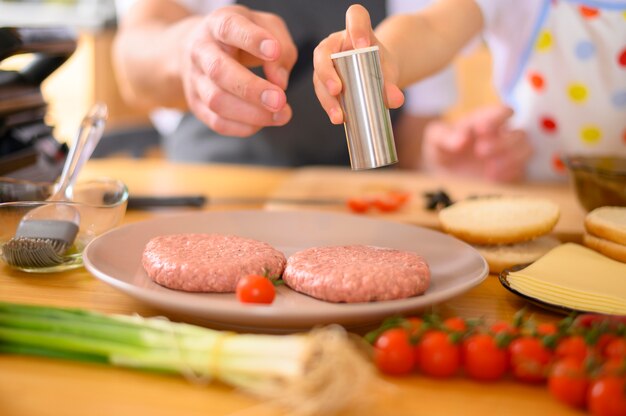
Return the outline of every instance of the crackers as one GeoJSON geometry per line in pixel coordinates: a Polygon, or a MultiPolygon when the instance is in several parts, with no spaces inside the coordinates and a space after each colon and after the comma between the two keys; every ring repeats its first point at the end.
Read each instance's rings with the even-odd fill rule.
{"type": "Polygon", "coordinates": [[[594,209],[586,215],[585,222],[586,233],[583,237],[583,242],[586,246],[603,254],[617,261],[626,262],[626,207],[605,206],[594,209]]]}
{"type": "Polygon", "coordinates": [[[447,232],[469,243],[483,245],[510,244],[524,242],[549,233],[557,223],[560,213],[558,205],[548,200],[528,197],[490,197],[484,198],[470,199],[458,202],[449,207],[442,209],[439,213],[439,218],[442,228],[447,232]]]}

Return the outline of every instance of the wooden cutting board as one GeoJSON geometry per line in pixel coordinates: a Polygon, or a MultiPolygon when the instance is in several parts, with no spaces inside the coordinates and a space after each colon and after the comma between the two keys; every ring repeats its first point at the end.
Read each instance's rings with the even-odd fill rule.
{"type": "Polygon", "coordinates": [[[455,201],[470,197],[492,195],[512,195],[542,197],[557,203],[561,209],[561,217],[552,233],[563,241],[580,241],[584,230],[584,217],[586,213],[579,204],[572,188],[567,184],[496,184],[480,181],[430,176],[414,172],[399,171],[388,169],[365,171],[352,171],[348,168],[307,167],[298,169],[276,188],[270,197],[281,202],[268,202],[266,208],[271,210],[310,209],[349,212],[348,208],[341,202],[349,197],[374,193],[394,189],[408,191],[411,195],[410,202],[398,212],[390,213],[369,212],[361,215],[366,215],[415,224],[436,229],[440,229],[437,213],[426,209],[425,193],[443,190],[455,201]],[[335,205],[321,204],[293,204],[283,201],[291,199],[301,200],[320,199],[336,199],[340,202],[335,205]]]}

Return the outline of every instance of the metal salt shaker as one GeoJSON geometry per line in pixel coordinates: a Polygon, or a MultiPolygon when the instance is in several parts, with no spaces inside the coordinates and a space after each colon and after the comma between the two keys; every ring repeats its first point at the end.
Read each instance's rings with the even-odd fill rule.
{"type": "Polygon", "coordinates": [[[343,84],[340,100],[344,115],[344,123],[352,170],[358,170],[376,168],[392,164],[398,162],[389,110],[384,105],[383,92],[383,77],[380,62],[378,45],[332,54],[331,58],[343,84]]]}

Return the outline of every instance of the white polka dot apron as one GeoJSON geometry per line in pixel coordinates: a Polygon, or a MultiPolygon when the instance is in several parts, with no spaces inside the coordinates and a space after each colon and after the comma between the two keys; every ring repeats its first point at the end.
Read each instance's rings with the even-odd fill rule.
{"type": "Polygon", "coordinates": [[[566,173],[561,157],[565,155],[581,154],[588,155],[619,155],[626,158],[626,1],[600,1],[546,0],[529,45],[526,50],[516,80],[508,91],[507,100],[516,112],[511,124],[515,127],[524,129],[528,134],[535,151],[527,169],[527,179],[544,181],[566,179],[566,173]]]}

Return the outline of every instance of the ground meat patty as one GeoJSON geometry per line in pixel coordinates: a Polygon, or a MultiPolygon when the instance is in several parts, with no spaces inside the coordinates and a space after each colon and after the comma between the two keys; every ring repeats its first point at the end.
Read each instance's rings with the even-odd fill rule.
{"type": "Polygon", "coordinates": [[[334,246],[310,248],[294,254],[288,259],[283,279],[288,286],[297,291],[323,300],[335,302],[364,302],[399,299],[419,295],[425,292],[430,282],[430,271],[426,261],[415,253],[386,248],[358,245],[350,246],[334,246]]]}
{"type": "Polygon", "coordinates": [[[239,279],[249,274],[264,274],[280,277],[284,269],[286,261],[284,254],[268,244],[255,240],[231,235],[209,234],[176,234],[155,237],[148,242],[143,253],[142,264],[149,277],[156,282],[168,288],[193,292],[234,292],[239,279]]]}

